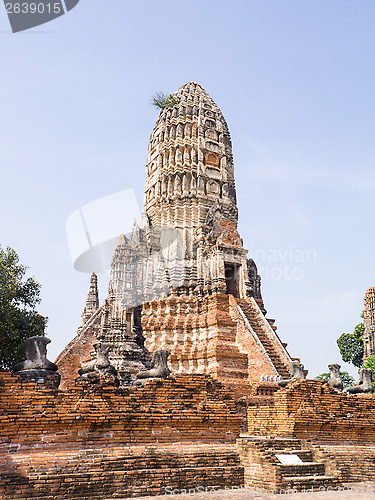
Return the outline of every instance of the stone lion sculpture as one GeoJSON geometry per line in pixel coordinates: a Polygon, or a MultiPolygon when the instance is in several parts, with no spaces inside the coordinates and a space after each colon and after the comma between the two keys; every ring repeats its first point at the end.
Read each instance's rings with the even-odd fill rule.
{"type": "Polygon", "coordinates": [[[328,381],[328,384],[335,389],[342,391],[343,389],[343,382],[340,374],[340,370],[341,366],[336,363],[334,363],[327,366],[330,372],[330,377],[328,381]]]}
{"type": "Polygon", "coordinates": [[[359,373],[360,376],[358,384],[354,386],[347,389],[349,393],[355,394],[358,393],[374,393],[374,388],[373,384],[374,380],[374,376],[372,370],[369,368],[362,368],[359,373]]]}
{"type": "Polygon", "coordinates": [[[167,360],[170,354],[168,350],[163,348],[159,348],[154,351],[150,365],[150,369],[146,370],[142,370],[137,373],[137,378],[141,379],[154,378],[167,378],[171,372],[170,371],[167,365],[167,360]]]}
{"type": "Polygon", "coordinates": [[[299,362],[294,360],[291,364],[291,378],[287,379],[283,379],[278,381],[278,385],[282,387],[284,387],[290,382],[293,380],[298,379],[305,379],[306,377],[304,371],[304,365],[299,362]]]}

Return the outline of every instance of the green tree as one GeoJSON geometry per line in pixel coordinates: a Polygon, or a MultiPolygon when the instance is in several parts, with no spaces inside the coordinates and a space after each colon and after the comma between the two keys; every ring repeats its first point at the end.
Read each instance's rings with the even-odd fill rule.
{"type": "Polygon", "coordinates": [[[165,107],[173,107],[173,105],[177,103],[177,99],[172,95],[174,94],[166,94],[162,92],[157,92],[151,99],[151,103],[156,107],[161,109],[165,107]]]}
{"type": "MultiPolygon", "coordinates": [[[[343,361],[350,363],[359,368],[362,366],[364,350],[363,343],[364,324],[363,322],[356,325],[352,334],[344,333],[338,338],[337,342],[340,352],[343,361]]],[[[362,315],[363,318],[363,312],[362,315]]]]}
{"type": "MultiPolygon", "coordinates": [[[[344,389],[348,387],[353,386],[355,383],[355,379],[345,371],[339,371],[340,375],[343,382],[343,387],[344,389]]],[[[315,378],[318,380],[328,381],[330,377],[330,373],[323,373],[319,375],[315,378]]]]}
{"type": "Polygon", "coordinates": [[[43,335],[47,319],[37,313],[35,309],[36,305],[40,302],[40,285],[32,278],[24,279],[26,273],[27,267],[19,263],[19,257],[15,251],[9,247],[4,251],[0,245],[0,368],[6,369],[10,370],[16,364],[24,359],[23,350],[23,343],[29,337],[36,335],[43,335]]]}

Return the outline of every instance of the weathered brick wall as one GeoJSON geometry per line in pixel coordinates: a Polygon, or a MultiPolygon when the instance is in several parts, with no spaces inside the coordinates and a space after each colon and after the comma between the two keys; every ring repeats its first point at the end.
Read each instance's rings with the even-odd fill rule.
{"type": "Polygon", "coordinates": [[[249,398],[248,405],[248,429],[250,434],[287,436],[302,439],[310,439],[326,443],[375,443],[375,397],[371,395],[349,395],[337,392],[324,382],[313,380],[301,380],[290,383],[285,389],[278,390],[273,396],[258,398],[249,398]]]}
{"type": "Polygon", "coordinates": [[[120,389],[109,386],[76,386],[68,391],[53,391],[45,389],[36,389],[35,384],[23,383],[7,372],[0,372],[0,436],[20,445],[26,445],[51,442],[58,443],[72,442],[86,444],[90,442],[116,443],[195,442],[218,442],[227,443],[234,442],[239,431],[242,419],[235,411],[235,405],[229,393],[209,376],[201,375],[178,375],[172,379],[160,381],[149,381],[142,388],[120,389]]]}
{"type": "Polygon", "coordinates": [[[324,459],[329,463],[334,463],[341,473],[344,482],[369,481],[375,481],[375,445],[353,445],[346,443],[338,445],[331,445],[321,444],[319,447],[319,454],[318,456],[324,459]]]}
{"type": "Polygon", "coordinates": [[[0,377],[0,496],[5,499],[41,498],[81,499],[108,498],[121,492],[123,497],[165,493],[165,488],[169,485],[175,488],[216,485],[221,486],[243,484],[243,472],[235,445],[242,420],[229,393],[207,375],[180,375],[164,381],[150,381],[140,388],[120,389],[109,386],[77,386],[68,391],[50,390],[25,382],[7,372],[1,371],[0,377]]]}
{"type": "Polygon", "coordinates": [[[66,389],[75,385],[75,380],[78,376],[78,371],[81,367],[83,363],[91,359],[90,353],[95,351],[93,345],[97,339],[95,334],[99,326],[101,317],[100,315],[100,311],[98,310],[93,319],[92,323],[79,330],[77,334],[71,342],[64,349],[57,358],[55,362],[59,368],[59,372],[61,376],[61,380],[60,389],[66,389]]]}
{"type": "Polygon", "coordinates": [[[172,352],[168,361],[173,373],[206,373],[226,383],[241,384],[248,384],[248,358],[246,354],[241,352],[236,344],[236,328],[229,311],[229,295],[219,293],[204,297],[194,296],[165,297],[142,305],[142,322],[143,332],[146,338],[146,346],[151,352],[162,346],[167,348],[172,352]]]}
{"type": "Polygon", "coordinates": [[[282,487],[280,470],[272,461],[269,455],[262,445],[261,443],[239,439],[237,443],[241,459],[241,463],[244,467],[244,483],[247,488],[258,488],[270,490],[277,490],[282,487]]]}
{"type": "Polygon", "coordinates": [[[23,498],[37,500],[84,500],[137,497],[168,493],[168,491],[204,487],[215,487],[220,488],[243,485],[243,471],[237,451],[233,445],[216,445],[130,446],[122,445],[84,448],[48,449],[36,450],[32,453],[14,451],[1,459],[0,472],[1,476],[0,487],[0,498],[8,500],[19,500],[23,498]]]}

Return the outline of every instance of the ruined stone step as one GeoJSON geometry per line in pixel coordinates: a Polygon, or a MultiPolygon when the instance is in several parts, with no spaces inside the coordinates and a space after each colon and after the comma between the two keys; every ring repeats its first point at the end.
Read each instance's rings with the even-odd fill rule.
{"type": "Polygon", "coordinates": [[[272,341],[264,331],[258,323],[258,315],[252,311],[248,303],[243,299],[237,299],[237,303],[241,309],[243,313],[248,320],[250,325],[258,337],[259,340],[263,346],[269,356],[279,375],[285,378],[289,378],[290,374],[288,369],[281,360],[277,352],[273,349],[272,341]]]}
{"type": "MultiPolygon", "coordinates": [[[[170,457],[166,460],[166,456],[145,457],[133,456],[123,457],[115,459],[107,459],[100,455],[94,455],[90,456],[90,461],[88,456],[75,457],[77,473],[85,473],[88,469],[88,463],[91,473],[121,472],[122,470],[135,471],[140,469],[149,470],[167,467],[171,469],[181,469],[192,467],[211,467],[215,468],[220,467],[240,467],[240,461],[239,456],[235,453],[230,455],[223,455],[209,456],[204,454],[194,456],[170,457]]],[[[67,466],[58,462],[50,465],[46,464],[42,467],[33,465],[29,471],[32,475],[38,474],[43,475],[48,469],[48,474],[57,475],[70,470],[67,466]]]]}
{"type": "Polygon", "coordinates": [[[277,454],[281,454],[296,455],[304,462],[313,462],[313,455],[311,450],[304,450],[300,449],[292,450],[288,450],[282,449],[284,450],[279,449],[281,450],[272,450],[272,451],[275,455],[277,454]]]}
{"type": "Polygon", "coordinates": [[[28,477],[29,484],[25,491],[25,498],[51,499],[51,487],[56,493],[55,498],[73,500],[90,500],[108,498],[113,498],[121,491],[122,496],[129,497],[137,496],[154,495],[160,492],[160,481],[174,488],[178,488],[182,484],[186,483],[197,475],[201,476],[202,485],[215,485],[223,487],[227,484],[243,484],[237,479],[243,477],[243,467],[187,467],[179,469],[169,468],[129,470],[98,472],[87,471],[80,474],[75,473],[55,474],[33,474],[28,477]]]}
{"type": "Polygon", "coordinates": [[[263,445],[267,448],[273,450],[271,451],[284,449],[297,450],[301,450],[302,443],[300,439],[296,438],[290,438],[278,437],[270,438],[263,436],[252,435],[245,433],[241,434],[241,439],[246,440],[252,441],[263,445]]]}
{"type": "Polygon", "coordinates": [[[279,468],[280,467],[283,477],[291,477],[295,476],[297,477],[324,476],[325,472],[325,464],[321,463],[313,462],[305,462],[307,463],[293,465],[289,464],[280,464],[279,468]]]}
{"type": "Polygon", "coordinates": [[[290,477],[286,476],[282,478],[283,489],[295,489],[299,491],[303,490],[307,490],[313,488],[314,490],[322,486],[326,487],[329,486],[333,486],[339,484],[339,480],[335,476],[325,475],[318,476],[292,476],[290,477]]]}

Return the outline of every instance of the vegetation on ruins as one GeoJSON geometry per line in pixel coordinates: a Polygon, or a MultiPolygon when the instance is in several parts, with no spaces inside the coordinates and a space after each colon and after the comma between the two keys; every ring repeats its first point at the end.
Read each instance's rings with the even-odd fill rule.
{"type": "Polygon", "coordinates": [[[177,99],[172,95],[174,94],[166,94],[162,92],[158,92],[152,97],[151,101],[154,106],[161,109],[165,107],[172,107],[177,103],[177,99]]]}
{"type": "MultiPolygon", "coordinates": [[[[346,389],[346,388],[354,385],[355,383],[355,379],[346,371],[340,371],[340,376],[343,382],[343,388],[346,389]]],[[[315,378],[318,380],[328,381],[330,378],[330,373],[323,373],[319,375],[315,378]]]]}
{"type": "Polygon", "coordinates": [[[23,342],[28,338],[35,335],[43,335],[47,319],[37,313],[35,307],[40,301],[40,284],[30,277],[25,280],[25,276],[27,267],[19,263],[19,256],[12,248],[8,247],[5,251],[0,247],[0,368],[7,369],[12,369],[13,366],[24,359],[23,350],[23,342]]]}
{"type": "MultiPolygon", "coordinates": [[[[343,361],[350,363],[359,368],[362,366],[364,350],[363,343],[364,324],[363,322],[356,325],[354,329],[353,333],[344,333],[338,338],[337,342],[340,352],[343,361]]],[[[363,312],[361,316],[363,317],[363,312]]]]}

